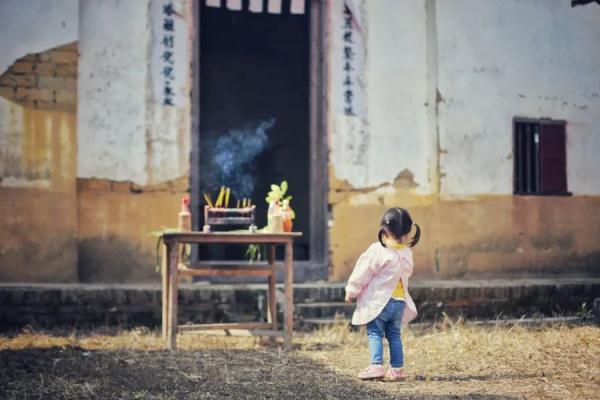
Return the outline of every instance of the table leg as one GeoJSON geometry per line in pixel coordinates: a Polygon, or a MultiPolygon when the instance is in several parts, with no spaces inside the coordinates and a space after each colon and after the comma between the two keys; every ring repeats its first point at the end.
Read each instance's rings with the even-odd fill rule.
{"type": "Polygon", "coordinates": [[[169,284],[168,261],[167,246],[163,243],[160,250],[162,260],[161,264],[162,282],[162,334],[163,340],[167,340],[168,316],[168,302],[169,284]]]}
{"type": "Polygon", "coordinates": [[[293,244],[292,240],[288,240],[285,244],[285,273],[284,292],[285,298],[284,321],[284,349],[291,350],[292,346],[293,326],[293,314],[294,310],[293,297],[293,244]]]}
{"type": "Polygon", "coordinates": [[[176,349],[177,322],[178,316],[177,304],[178,296],[178,247],[176,243],[170,243],[167,245],[168,263],[169,286],[168,295],[168,320],[167,343],[167,348],[171,350],[176,349]]]}
{"type": "Polygon", "coordinates": [[[272,329],[277,331],[277,310],[276,306],[277,302],[276,283],[276,277],[275,254],[275,245],[268,245],[268,260],[271,270],[271,275],[268,276],[268,290],[267,294],[268,304],[268,308],[267,321],[272,324],[272,329]]]}

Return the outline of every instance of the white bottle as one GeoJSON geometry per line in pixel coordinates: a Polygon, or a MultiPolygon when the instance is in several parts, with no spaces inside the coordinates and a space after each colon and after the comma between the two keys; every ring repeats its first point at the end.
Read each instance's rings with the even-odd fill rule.
{"type": "Polygon", "coordinates": [[[267,230],[271,233],[283,233],[283,213],[277,202],[271,201],[269,204],[268,215],[268,219],[267,230]]]}

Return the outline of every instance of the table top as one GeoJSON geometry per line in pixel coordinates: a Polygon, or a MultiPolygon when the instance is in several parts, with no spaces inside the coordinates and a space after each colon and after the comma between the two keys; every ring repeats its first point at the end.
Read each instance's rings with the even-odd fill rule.
{"type": "Polygon", "coordinates": [[[179,242],[198,243],[246,243],[250,244],[265,243],[283,243],[291,241],[295,238],[302,236],[302,232],[289,232],[277,233],[257,232],[253,233],[248,231],[211,232],[192,231],[194,232],[176,232],[164,233],[162,236],[165,243],[179,242]]]}

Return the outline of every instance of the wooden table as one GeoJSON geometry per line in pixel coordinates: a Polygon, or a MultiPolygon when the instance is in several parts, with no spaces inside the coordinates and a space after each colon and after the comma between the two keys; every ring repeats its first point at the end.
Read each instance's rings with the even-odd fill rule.
{"type": "Polygon", "coordinates": [[[276,304],[276,278],[275,245],[285,245],[284,269],[285,273],[284,286],[284,296],[285,300],[283,333],[285,349],[291,350],[293,330],[293,242],[295,238],[300,237],[303,233],[297,232],[272,234],[268,233],[214,232],[209,233],[199,232],[163,233],[163,239],[165,246],[163,253],[162,276],[162,333],[167,349],[176,349],[176,333],[183,331],[215,329],[225,330],[240,329],[255,330],[257,334],[271,336],[282,335],[277,329],[276,304]],[[178,277],[183,276],[266,276],[268,280],[267,298],[268,302],[268,313],[267,322],[237,323],[202,324],[177,326],[178,320],[178,277]],[[200,263],[193,268],[184,265],[179,259],[181,244],[210,244],[212,243],[237,244],[263,244],[267,246],[268,265],[251,264],[247,263],[240,265],[213,263],[200,263]]]}

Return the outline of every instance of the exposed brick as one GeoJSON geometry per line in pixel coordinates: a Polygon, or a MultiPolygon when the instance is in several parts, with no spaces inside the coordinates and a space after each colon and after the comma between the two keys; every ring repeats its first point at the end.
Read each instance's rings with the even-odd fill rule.
{"type": "Polygon", "coordinates": [[[72,78],[68,78],[48,76],[39,76],[37,82],[37,87],[40,88],[58,89],[71,90],[76,90],[76,80],[72,78]]]}
{"type": "Polygon", "coordinates": [[[24,101],[29,100],[29,95],[30,89],[22,88],[18,88],[16,92],[16,99],[20,101],[24,101]]]}
{"type": "Polygon", "coordinates": [[[6,74],[1,76],[0,77],[0,86],[16,86],[16,80],[13,78],[15,77],[14,75],[6,74]]]}
{"type": "Polygon", "coordinates": [[[91,191],[95,190],[110,191],[111,183],[109,180],[95,179],[83,179],[79,178],[81,179],[77,179],[77,187],[78,191],[91,191]]]}
{"type": "Polygon", "coordinates": [[[14,81],[16,86],[25,87],[31,87],[35,86],[35,76],[31,75],[15,75],[11,77],[15,80],[14,81]]]}
{"type": "Polygon", "coordinates": [[[57,64],[49,62],[40,62],[42,63],[37,63],[35,66],[35,73],[38,75],[48,75],[53,76],[57,69],[57,64]]]}
{"type": "Polygon", "coordinates": [[[77,94],[75,88],[71,89],[73,90],[56,90],[55,93],[55,102],[58,104],[76,104],[77,100],[77,94]]]}
{"type": "Polygon", "coordinates": [[[44,101],[48,102],[53,100],[53,93],[51,90],[47,89],[28,88],[24,88],[18,87],[16,93],[16,99],[19,101],[33,101],[35,100],[40,101],[44,101]]]}
{"type": "Polygon", "coordinates": [[[77,78],[77,65],[71,64],[56,64],[56,68],[55,75],[59,77],[66,77],[77,78]]]}
{"type": "Polygon", "coordinates": [[[31,100],[44,101],[52,101],[53,99],[53,93],[51,90],[45,89],[29,89],[30,91],[31,100]]]}
{"type": "Polygon", "coordinates": [[[54,110],[59,109],[54,101],[42,101],[34,100],[36,101],[32,101],[30,105],[31,105],[35,108],[43,110],[54,110]]]}
{"type": "Polygon", "coordinates": [[[15,87],[0,86],[0,96],[1,96],[8,99],[14,99],[15,97],[15,91],[16,91],[15,87]]]}
{"type": "Polygon", "coordinates": [[[130,192],[131,187],[131,183],[129,182],[112,182],[111,185],[112,191],[119,192],[130,192]]]}
{"type": "Polygon", "coordinates": [[[73,64],[77,63],[78,57],[78,53],[73,51],[51,51],[50,54],[50,60],[57,63],[64,64],[73,64]]]}
{"type": "Polygon", "coordinates": [[[24,74],[31,73],[33,70],[33,64],[32,62],[22,61],[17,61],[11,66],[10,71],[16,74],[24,74]]]}
{"type": "Polygon", "coordinates": [[[38,58],[37,54],[31,53],[33,54],[28,54],[21,58],[20,60],[26,61],[30,61],[34,62],[38,60],[38,58]]]}
{"type": "Polygon", "coordinates": [[[54,50],[58,50],[73,51],[77,52],[78,48],[78,42],[76,41],[71,43],[55,48],[57,49],[54,50]]]}

